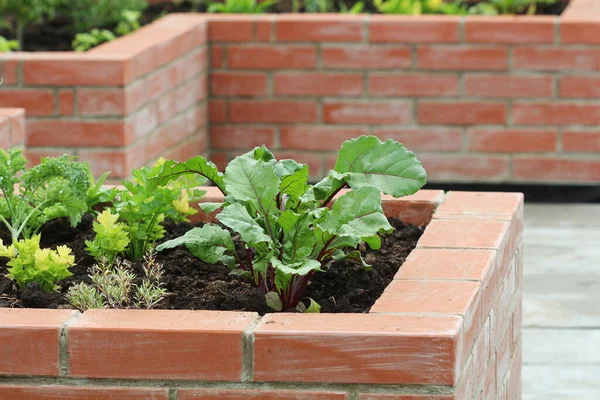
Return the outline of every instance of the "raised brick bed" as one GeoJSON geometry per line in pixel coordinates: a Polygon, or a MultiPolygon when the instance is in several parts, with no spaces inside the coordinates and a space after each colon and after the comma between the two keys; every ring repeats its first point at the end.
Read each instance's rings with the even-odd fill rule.
{"type": "MultiPolygon", "coordinates": [[[[88,399],[237,400],[252,398],[267,400],[409,400],[520,399],[521,379],[521,334],[523,197],[517,194],[452,192],[446,195],[439,191],[424,191],[400,200],[384,198],[385,214],[420,224],[428,224],[422,239],[369,314],[273,314],[263,317],[247,312],[100,310],[83,313],[67,310],[0,309],[0,400],[84,398],[88,399]]],[[[209,188],[208,200],[216,198],[216,193],[209,188]]]]}
{"type": "Polygon", "coordinates": [[[352,136],[368,133],[401,141],[418,154],[433,181],[592,183],[600,181],[600,11],[595,0],[573,0],[562,17],[484,17],[348,15],[170,15],[136,33],[83,54],[65,53],[12,54],[0,56],[0,67],[7,86],[0,88],[0,106],[26,107],[29,120],[27,146],[31,159],[44,154],[73,153],[92,163],[96,172],[112,168],[114,177],[125,176],[134,168],[159,156],[176,157],[209,151],[218,165],[256,144],[268,144],[281,156],[292,156],[310,164],[314,177],[321,176],[332,163],[340,143],[352,136]],[[209,114],[210,128],[204,120],[209,114]]]}
{"type": "Polygon", "coordinates": [[[13,108],[0,108],[0,149],[8,149],[14,147],[23,147],[25,140],[25,119],[24,110],[13,108]]]}

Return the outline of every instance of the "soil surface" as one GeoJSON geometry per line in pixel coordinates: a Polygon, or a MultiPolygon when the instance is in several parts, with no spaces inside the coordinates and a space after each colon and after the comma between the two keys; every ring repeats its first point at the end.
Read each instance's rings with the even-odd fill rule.
{"type": "MultiPolygon", "coordinates": [[[[42,24],[29,26],[25,31],[23,51],[72,51],[72,42],[76,33],[69,29],[69,20],[59,17],[55,19],[46,21],[42,24]]],[[[143,13],[141,20],[142,24],[146,25],[163,16],[167,13],[178,12],[192,12],[192,6],[187,1],[177,5],[168,1],[164,4],[160,4],[150,5],[143,13]]],[[[544,15],[560,15],[568,5],[569,1],[560,1],[555,4],[550,5],[546,4],[540,4],[537,8],[537,14],[544,15]]],[[[284,13],[291,12],[292,8],[292,0],[280,0],[277,4],[272,7],[270,12],[275,13],[284,13]]],[[[367,1],[364,12],[371,13],[376,12],[371,1],[367,1]]],[[[13,38],[10,32],[6,29],[0,29],[0,35],[9,38],[13,38]]],[[[354,4],[357,0],[343,0],[349,9],[354,4]]],[[[99,26],[98,29],[107,29],[112,30],[116,26],[99,26]]],[[[202,4],[197,11],[202,12],[206,12],[206,5],[202,4]]],[[[467,4],[474,4],[478,1],[471,1],[467,4]]],[[[335,5],[336,12],[340,7],[335,5]]],[[[335,4],[340,4],[340,2],[335,2],[335,4]]]]}
{"type": "MultiPolygon", "coordinates": [[[[326,271],[316,274],[304,295],[317,301],[322,307],[321,313],[366,313],[381,295],[419,239],[423,232],[421,228],[411,225],[405,225],[397,219],[388,219],[396,231],[382,237],[382,248],[377,251],[366,250],[362,253],[367,262],[374,266],[370,271],[366,271],[359,265],[351,261],[334,262],[326,271]]],[[[222,265],[207,264],[194,257],[184,246],[158,253],[157,260],[163,265],[165,272],[163,279],[169,294],[156,308],[164,309],[225,310],[255,311],[261,314],[271,312],[261,291],[254,287],[250,279],[229,274],[229,269],[222,265]]],[[[88,272],[94,261],[85,251],[85,239],[93,239],[92,216],[88,214],[79,226],[72,228],[66,220],[58,220],[48,224],[42,231],[42,247],[54,248],[59,245],[68,245],[75,255],[76,265],[71,268],[72,276],[61,282],[59,292],[45,293],[35,284],[31,284],[23,289],[17,288],[12,280],[6,277],[6,258],[0,258],[0,307],[51,308],[70,308],[65,298],[65,294],[71,286],[79,282],[90,282],[88,272]]],[[[182,235],[191,228],[190,224],[165,223],[166,233],[165,241],[182,235]]],[[[142,275],[141,262],[131,266],[138,276],[142,275]]],[[[0,238],[7,242],[6,232],[0,232],[0,238]]]]}

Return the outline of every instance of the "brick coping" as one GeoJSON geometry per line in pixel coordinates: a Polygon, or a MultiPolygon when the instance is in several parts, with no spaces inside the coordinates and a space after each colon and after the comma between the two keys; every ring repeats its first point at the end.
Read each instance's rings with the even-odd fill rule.
{"type": "MultiPolygon", "coordinates": [[[[154,386],[158,380],[184,394],[190,391],[238,390],[280,391],[292,388],[354,393],[436,394],[435,399],[460,399],[482,382],[474,382],[473,366],[482,356],[488,365],[490,356],[478,353],[481,341],[513,344],[506,360],[519,365],[520,322],[514,322],[521,304],[517,289],[520,285],[519,249],[523,223],[523,195],[507,193],[449,192],[422,190],[415,195],[400,199],[383,199],[385,213],[427,226],[424,234],[390,285],[368,314],[269,314],[261,318],[253,312],[142,310],[90,310],[84,313],[68,310],[0,309],[0,394],[23,386],[43,391],[43,385],[95,385],[104,388],[112,386],[154,386]],[[211,390],[207,382],[224,382],[211,390]],[[45,376],[45,380],[37,381],[35,376],[45,376]]],[[[219,200],[215,188],[207,188],[206,201],[219,200]]]]}

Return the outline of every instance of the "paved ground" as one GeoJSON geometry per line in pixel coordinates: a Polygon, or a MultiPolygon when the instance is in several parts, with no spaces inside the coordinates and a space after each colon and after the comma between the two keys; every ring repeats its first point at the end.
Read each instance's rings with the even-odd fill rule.
{"type": "Polygon", "coordinates": [[[600,205],[529,205],[525,207],[524,293],[523,361],[523,400],[600,400],[600,205]]]}

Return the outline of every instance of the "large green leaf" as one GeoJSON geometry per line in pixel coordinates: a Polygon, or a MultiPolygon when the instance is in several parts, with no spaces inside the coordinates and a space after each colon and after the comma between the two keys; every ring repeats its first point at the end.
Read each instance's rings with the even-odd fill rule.
{"type": "Polygon", "coordinates": [[[319,248],[323,248],[329,242],[328,248],[352,247],[357,245],[364,238],[369,238],[383,232],[389,232],[393,229],[383,213],[379,189],[372,186],[364,186],[358,189],[350,191],[339,198],[334,204],[331,211],[326,216],[323,222],[315,227],[315,234],[318,240],[319,248]]]}
{"type": "Polygon", "coordinates": [[[299,163],[293,160],[286,159],[280,161],[275,164],[274,169],[275,174],[281,179],[280,188],[280,193],[289,195],[295,199],[297,199],[305,193],[308,185],[307,184],[309,174],[308,165],[299,163]]]}
{"type": "Polygon", "coordinates": [[[158,174],[150,178],[148,182],[150,189],[159,186],[163,186],[183,175],[194,174],[202,175],[211,181],[224,193],[226,193],[223,177],[223,173],[219,172],[215,164],[200,156],[196,156],[184,162],[178,162],[171,160],[166,161],[163,165],[158,174]]]}
{"type": "Polygon", "coordinates": [[[317,260],[307,259],[291,264],[285,264],[275,258],[271,260],[271,265],[275,268],[276,274],[275,282],[278,289],[284,289],[288,287],[292,277],[295,276],[304,276],[313,271],[320,271],[321,265],[317,260]]]}
{"type": "Polygon", "coordinates": [[[330,198],[335,193],[345,186],[345,174],[341,174],[331,169],[324,178],[313,186],[309,188],[306,192],[300,199],[303,203],[320,202],[330,198]]]}
{"type": "Polygon", "coordinates": [[[264,248],[263,243],[271,243],[271,237],[266,234],[264,230],[252,217],[241,203],[235,203],[224,208],[216,217],[221,223],[230,228],[235,232],[239,233],[243,241],[248,245],[252,247],[259,247],[264,248]]]}
{"type": "Polygon", "coordinates": [[[426,172],[413,153],[407,150],[402,144],[392,140],[382,142],[375,136],[361,136],[361,137],[344,142],[341,149],[334,170],[345,175],[344,181],[351,187],[356,189],[366,185],[375,186],[383,192],[396,197],[406,196],[415,193],[426,183],[426,172]]]}
{"type": "MultiPolygon", "coordinates": [[[[194,228],[187,232],[182,236],[161,244],[157,247],[157,251],[168,249],[183,245],[187,247],[193,255],[205,262],[210,263],[215,263],[222,260],[225,256],[225,252],[234,252],[235,248],[229,232],[215,225],[207,224],[200,228],[194,228]]],[[[226,265],[230,264],[229,260],[223,259],[226,265]]]]}
{"type": "Polygon", "coordinates": [[[311,227],[313,220],[312,216],[308,211],[300,214],[287,210],[278,218],[278,224],[284,229],[283,246],[283,261],[286,263],[293,263],[300,259],[308,257],[311,253],[316,243],[315,235],[311,227]]]}
{"type": "Polygon", "coordinates": [[[272,215],[276,209],[276,197],[279,190],[280,180],[274,173],[273,165],[263,161],[254,159],[247,156],[239,156],[230,162],[226,169],[224,177],[225,188],[231,197],[239,201],[248,201],[264,217],[267,231],[270,236],[274,238],[274,229],[273,225],[275,222],[272,215]]]}

